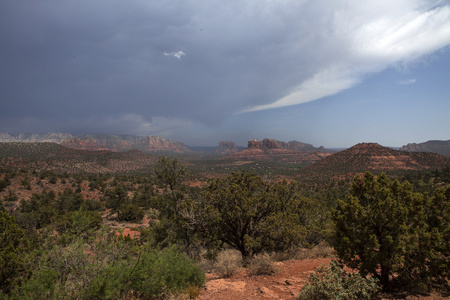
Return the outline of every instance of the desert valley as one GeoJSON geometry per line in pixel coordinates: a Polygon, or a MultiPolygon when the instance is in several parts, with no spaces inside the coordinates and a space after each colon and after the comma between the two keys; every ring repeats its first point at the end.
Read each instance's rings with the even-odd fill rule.
{"type": "MultiPolygon", "coordinates": [[[[346,264],[346,272],[365,272],[381,282],[386,279],[374,271],[361,269],[361,263],[345,259],[346,251],[336,240],[341,225],[336,217],[342,200],[357,198],[359,185],[374,197],[382,190],[390,190],[405,208],[417,201],[436,213],[427,216],[441,222],[435,229],[446,245],[433,250],[444,270],[448,264],[448,211],[450,185],[450,141],[431,141],[419,144],[409,144],[399,149],[388,148],[375,143],[361,143],[346,149],[327,149],[296,141],[284,142],[273,139],[249,140],[247,147],[240,147],[230,141],[221,143],[216,147],[191,147],[159,137],[147,137],[112,135],[88,135],[76,137],[60,133],[11,135],[4,133],[0,135],[0,197],[4,214],[2,221],[2,234],[17,235],[10,249],[2,248],[2,255],[13,255],[15,262],[2,262],[2,293],[12,299],[24,297],[51,298],[68,297],[141,299],[149,296],[176,299],[307,299],[300,295],[306,285],[314,286],[310,274],[337,259],[346,264]],[[176,280],[190,282],[187,286],[170,281],[166,276],[175,276],[168,266],[152,266],[160,283],[144,287],[137,285],[139,280],[153,280],[141,274],[140,256],[150,252],[165,264],[164,259],[178,259],[182,268],[172,271],[188,277],[176,280]],[[130,277],[115,274],[115,264],[121,265],[130,277]],[[433,204],[438,192],[443,194],[440,204],[433,204]],[[114,280],[120,280],[122,289],[114,289],[114,280]],[[36,285],[40,288],[39,296],[30,288],[36,285]],[[247,227],[234,227],[241,222],[249,222],[247,227]],[[68,270],[58,269],[63,259],[68,270]],[[38,270],[43,266],[51,273],[45,274],[38,270]],[[426,197],[430,203],[420,202],[421,197],[426,197]],[[254,212],[249,205],[260,207],[254,212]],[[399,188],[406,194],[396,194],[399,188]]],[[[435,300],[445,296],[446,271],[437,268],[422,288],[405,287],[405,282],[415,282],[419,277],[399,276],[406,268],[408,272],[418,272],[416,264],[392,267],[389,276],[398,276],[398,280],[391,279],[374,288],[369,282],[360,283],[378,298],[418,296],[435,300]]],[[[408,232],[416,229],[409,222],[408,232]]]]}

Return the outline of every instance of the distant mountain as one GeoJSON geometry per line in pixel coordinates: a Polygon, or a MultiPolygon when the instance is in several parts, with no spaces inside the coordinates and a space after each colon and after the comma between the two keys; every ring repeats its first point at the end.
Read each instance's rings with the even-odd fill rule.
{"type": "Polygon", "coordinates": [[[218,148],[216,148],[214,152],[218,154],[222,154],[224,155],[233,153],[238,152],[238,149],[235,143],[231,141],[221,141],[218,148]]]}
{"type": "Polygon", "coordinates": [[[15,134],[1,133],[0,131],[0,142],[16,142],[29,143],[44,142],[57,143],[59,144],[66,140],[74,138],[71,134],[65,133],[46,133],[42,134],[34,133],[28,133],[30,134],[24,133],[15,134]]]}
{"type": "Polygon", "coordinates": [[[192,151],[187,146],[180,142],[171,141],[158,136],[154,136],[142,137],[130,135],[84,135],[63,141],[61,144],[69,148],[85,150],[108,150],[116,152],[120,152],[132,150],[139,150],[145,152],[167,152],[184,153],[192,151]]]}
{"type": "Polygon", "coordinates": [[[344,175],[353,174],[366,171],[391,173],[401,171],[414,171],[434,169],[438,169],[450,164],[450,157],[445,156],[433,153],[417,152],[408,152],[390,149],[375,143],[361,143],[350,148],[326,157],[319,161],[303,169],[302,172],[320,174],[333,175],[340,174],[344,175]]]}
{"type": "Polygon", "coordinates": [[[250,161],[261,160],[275,160],[285,162],[304,164],[310,164],[323,158],[333,153],[323,147],[316,148],[311,145],[295,141],[285,142],[272,139],[264,139],[261,141],[254,139],[249,141],[247,149],[233,153],[225,157],[224,159],[244,160],[250,161]]]}
{"type": "Polygon", "coordinates": [[[300,151],[306,153],[313,153],[319,151],[323,151],[326,149],[322,146],[316,149],[313,145],[295,141],[286,142],[273,139],[268,139],[266,138],[261,141],[255,139],[248,141],[248,148],[255,148],[264,150],[275,149],[282,149],[287,150],[300,151]]]}
{"type": "Polygon", "coordinates": [[[418,143],[410,143],[401,147],[400,149],[401,151],[416,152],[430,152],[437,153],[443,155],[450,156],[450,140],[445,141],[437,140],[431,140],[426,142],[417,144],[418,143]]]}
{"type": "Polygon", "coordinates": [[[112,152],[108,150],[100,151],[89,151],[85,150],[71,149],[55,143],[42,143],[4,142],[0,144],[0,165],[4,167],[21,168],[43,171],[48,171],[74,173],[111,173],[148,172],[158,160],[158,157],[135,150],[124,152],[112,152]]]}
{"type": "Polygon", "coordinates": [[[138,150],[149,153],[160,152],[185,153],[190,152],[189,148],[182,143],[168,140],[161,137],[155,136],[142,137],[131,135],[117,135],[107,134],[83,135],[75,137],[70,134],[64,133],[29,134],[18,134],[14,135],[6,133],[0,133],[0,142],[20,142],[25,143],[50,142],[60,144],[73,149],[96,151],[103,150],[109,150],[115,152],[122,152],[132,150],[138,150]]]}

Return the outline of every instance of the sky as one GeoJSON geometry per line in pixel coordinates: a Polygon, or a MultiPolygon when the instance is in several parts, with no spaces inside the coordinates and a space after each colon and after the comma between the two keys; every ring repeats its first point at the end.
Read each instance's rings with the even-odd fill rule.
{"type": "Polygon", "coordinates": [[[348,147],[361,142],[376,142],[382,145],[398,147],[408,143],[450,139],[450,0],[354,0],[225,0],[19,0],[0,2],[0,132],[17,133],[64,132],[74,134],[128,134],[144,136],[160,136],[194,146],[216,146],[223,140],[246,146],[248,140],[269,138],[284,141],[294,140],[330,148],[348,147]]]}

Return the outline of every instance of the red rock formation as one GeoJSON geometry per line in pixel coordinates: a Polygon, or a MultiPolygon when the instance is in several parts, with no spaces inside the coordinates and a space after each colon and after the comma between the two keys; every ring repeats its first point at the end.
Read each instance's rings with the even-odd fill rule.
{"type": "Polygon", "coordinates": [[[262,142],[262,146],[267,148],[270,149],[277,149],[281,148],[277,141],[274,139],[270,139],[264,138],[262,142]]]}
{"type": "Polygon", "coordinates": [[[219,143],[219,147],[214,151],[215,153],[224,154],[229,154],[234,153],[238,151],[237,147],[235,143],[231,141],[222,141],[219,143]]]}
{"type": "Polygon", "coordinates": [[[288,143],[267,138],[260,141],[255,139],[248,141],[248,148],[244,150],[228,155],[225,159],[230,159],[250,161],[259,160],[275,160],[294,163],[309,164],[317,161],[332,153],[323,148],[315,148],[311,145],[293,141],[288,143]],[[301,148],[302,150],[296,150],[301,148]]]}
{"type": "Polygon", "coordinates": [[[109,150],[106,146],[106,145],[99,144],[95,141],[91,139],[83,139],[83,140],[79,138],[71,138],[73,139],[66,140],[61,143],[63,146],[74,149],[83,150],[95,151],[104,150],[109,150]]]}
{"type": "Polygon", "coordinates": [[[306,168],[305,171],[330,174],[351,174],[368,171],[375,172],[392,172],[404,170],[413,171],[426,170],[440,168],[450,164],[450,158],[445,156],[433,153],[417,152],[409,152],[394,150],[375,143],[361,143],[343,151],[334,154],[306,168]]]}
{"type": "Polygon", "coordinates": [[[251,139],[253,140],[248,141],[248,148],[260,148],[261,146],[261,142],[256,139],[251,139]]]}
{"type": "Polygon", "coordinates": [[[82,138],[74,138],[63,142],[62,145],[70,148],[84,150],[109,150],[115,152],[122,152],[136,149],[145,152],[154,152],[163,151],[181,153],[190,152],[190,150],[182,143],[171,141],[158,136],[154,137],[121,136],[115,135],[89,135],[82,138]]]}

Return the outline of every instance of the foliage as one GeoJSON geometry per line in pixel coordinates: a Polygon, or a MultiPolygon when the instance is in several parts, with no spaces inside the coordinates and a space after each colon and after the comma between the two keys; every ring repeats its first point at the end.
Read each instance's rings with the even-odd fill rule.
{"type": "Polygon", "coordinates": [[[110,190],[105,193],[106,203],[106,207],[111,209],[112,212],[118,212],[122,206],[130,202],[127,191],[123,185],[119,185],[115,186],[114,190],[110,190]]]}
{"type": "Polygon", "coordinates": [[[161,157],[159,161],[154,168],[157,183],[163,190],[163,194],[156,199],[160,201],[155,208],[159,211],[160,222],[154,223],[152,230],[153,241],[155,245],[162,247],[166,247],[172,244],[182,244],[185,252],[194,258],[198,253],[199,246],[196,235],[185,226],[180,210],[184,205],[185,199],[189,189],[182,182],[187,175],[186,168],[176,159],[169,159],[165,157],[161,157]]]}
{"type": "Polygon", "coordinates": [[[152,251],[143,254],[141,263],[137,267],[132,275],[133,280],[131,284],[132,289],[151,296],[156,296],[166,291],[181,291],[190,286],[203,286],[205,279],[204,275],[199,267],[189,260],[187,260],[175,247],[171,247],[158,251],[152,251]]]}
{"type": "Polygon", "coordinates": [[[189,260],[175,247],[160,250],[150,249],[145,244],[137,249],[135,242],[119,238],[115,234],[100,230],[93,234],[93,239],[87,240],[74,237],[68,245],[55,244],[52,237],[42,240],[42,246],[33,252],[25,266],[29,270],[30,274],[21,285],[16,285],[8,295],[8,299],[114,299],[137,298],[148,299],[159,298],[168,293],[181,293],[191,288],[193,294],[196,287],[200,287],[204,284],[205,278],[199,267],[189,260]]]}
{"type": "Polygon", "coordinates": [[[307,200],[298,195],[295,182],[289,184],[285,181],[273,184],[265,184],[261,178],[249,172],[233,173],[224,180],[216,179],[210,182],[209,186],[204,189],[199,199],[188,202],[182,213],[185,225],[195,231],[202,232],[205,238],[218,240],[238,250],[246,257],[265,251],[282,251],[300,243],[306,234],[302,221],[307,200]]]}
{"type": "Polygon", "coordinates": [[[9,177],[5,177],[4,179],[0,180],[0,192],[4,190],[5,188],[9,186],[10,182],[10,181],[9,177]]]}
{"type": "Polygon", "coordinates": [[[400,284],[404,286],[408,285],[414,289],[427,290],[433,287],[437,287],[449,289],[450,265],[450,185],[446,188],[440,187],[434,190],[433,198],[424,197],[422,203],[413,203],[413,208],[410,214],[411,223],[413,227],[410,231],[410,236],[406,250],[407,255],[405,258],[404,265],[400,270],[400,276],[398,277],[400,284]]]}
{"type": "Polygon", "coordinates": [[[181,183],[187,174],[186,169],[177,159],[169,159],[163,156],[154,167],[154,171],[156,176],[156,181],[159,186],[164,189],[166,197],[164,197],[161,207],[159,208],[163,217],[172,218],[177,214],[180,201],[184,198],[185,186],[181,183]]]}
{"type": "Polygon", "coordinates": [[[332,261],[329,268],[323,266],[310,275],[308,284],[301,290],[297,298],[299,300],[323,300],[327,299],[331,300],[336,299],[350,300],[371,299],[380,289],[375,278],[365,278],[358,274],[346,273],[341,265],[335,261],[332,261]]]}
{"type": "Polygon", "coordinates": [[[137,222],[142,220],[144,216],[145,213],[137,206],[133,204],[128,204],[121,206],[117,217],[118,221],[137,222]]]}
{"type": "Polygon", "coordinates": [[[333,217],[336,224],[336,229],[333,244],[341,260],[350,267],[358,269],[363,276],[370,274],[379,279],[386,291],[391,288],[393,274],[398,275],[396,280],[403,281],[402,285],[422,283],[422,287],[445,282],[448,277],[449,263],[449,247],[448,240],[450,228],[448,209],[450,204],[448,196],[443,190],[438,190],[436,195],[431,199],[424,194],[414,193],[412,186],[407,182],[400,184],[397,180],[391,181],[382,173],[376,178],[367,171],[363,179],[358,176],[354,178],[351,189],[351,194],[345,201],[338,201],[333,217]]]}
{"type": "Polygon", "coordinates": [[[133,291],[136,294],[144,298],[149,298],[158,297],[170,292],[182,292],[189,287],[196,286],[203,286],[205,278],[200,268],[187,259],[175,248],[171,247],[163,250],[153,250],[139,254],[138,258],[123,260],[117,264],[111,265],[103,271],[92,285],[91,293],[97,297],[107,299],[118,299],[126,295],[125,292],[133,291]]]}
{"type": "Polygon", "coordinates": [[[66,243],[70,241],[75,238],[89,239],[95,231],[99,229],[101,224],[103,220],[101,216],[98,212],[92,211],[85,211],[81,210],[74,212],[70,212],[66,214],[61,216],[54,222],[53,226],[60,235],[60,242],[66,243]]]}
{"type": "Polygon", "coordinates": [[[148,184],[145,184],[142,192],[135,192],[132,199],[132,203],[138,206],[143,208],[144,210],[148,210],[149,208],[153,208],[157,207],[156,198],[157,198],[154,190],[153,187],[148,184]]]}
{"type": "Polygon", "coordinates": [[[3,211],[0,211],[0,294],[9,292],[13,284],[15,284],[21,274],[24,270],[26,259],[26,254],[29,249],[29,243],[25,236],[25,232],[15,223],[14,217],[3,211]]]}

